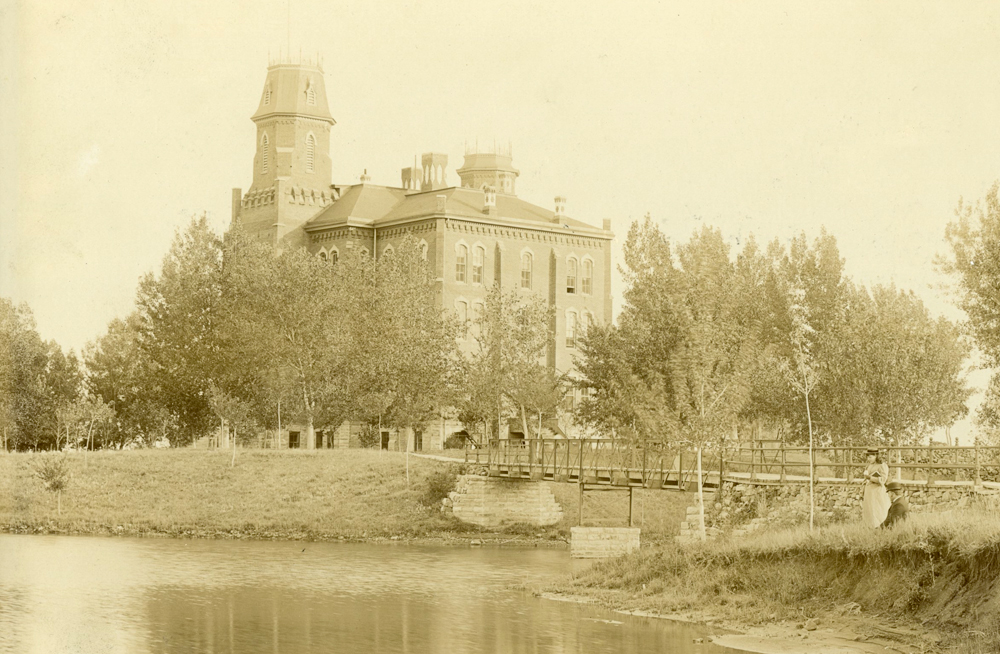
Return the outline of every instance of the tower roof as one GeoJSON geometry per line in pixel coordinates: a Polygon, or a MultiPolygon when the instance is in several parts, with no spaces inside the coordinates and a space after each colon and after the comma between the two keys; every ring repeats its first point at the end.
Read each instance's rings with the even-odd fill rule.
{"type": "Polygon", "coordinates": [[[257,110],[251,118],[255,121],[274,116],[304,116],[335,124],[329,110],[323,71],[321,67],[300,63],[278,63],[268,67],[267,75],[257,110]]]}

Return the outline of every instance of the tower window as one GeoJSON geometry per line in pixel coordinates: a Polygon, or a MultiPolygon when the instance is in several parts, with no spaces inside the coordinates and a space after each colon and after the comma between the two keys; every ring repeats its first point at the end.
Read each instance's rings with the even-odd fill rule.
{"type": "Polygon", "coordinates": [[[269,85],[265,88],[264,97],[264,102],[265,106],[270,104],[271,93],[271,89],[269,85]]]}
{"type": "Polygon", "coordinates": [[[316,105],[316,95],[314,86],[310,82],[306,89],[307,105],[316,105]]]}
{"type": "Polygon", "coordinates": [[[306,138],[305,160],[306,168],[306,172],[313,173],[314,169],[316,142],[315,136],[311,133],[309,133],[306,138]]]}
{"type": "Polygon", "coordinates": [[[583,262],[583,272],[581,282],[581,290],[583,294],[588,295],[592,294],[593,284],[593,262],[586,258],[583,262]]]}
{"type": "Polygon", "coordinates": [[[567,275],[566,280],[566,292],[569,294],[575,294],[577,290],[577,277],[578,269],[577,271],[578,264],[576,258],[570,258],[568,261],[567,275]]]}
{"type": "Polygon", "coordinates": [[[265,175],[268,171],[268,166],[269,144],[267,134],[263,133],[261,141],[261,173],[265,175]]]}
{"type": "Polygon", "coordinates": [[[532,254],[529,252],[523,252],[521,259],[521,288],[530,289],[532,286],[532,263],[533,265],[532,254]]]}
{"type": "Polygon", "coordinates": [[[472,283],[480,285],[484,283],[484,270],[485,248],[478,246],[473,249],[472,270],[472,283]]]}
{"type": "Polygon", "coordinates": [[[468,248],[464,245],[458,245],[456,252],[456,282],[466,282],[468,248]]]}

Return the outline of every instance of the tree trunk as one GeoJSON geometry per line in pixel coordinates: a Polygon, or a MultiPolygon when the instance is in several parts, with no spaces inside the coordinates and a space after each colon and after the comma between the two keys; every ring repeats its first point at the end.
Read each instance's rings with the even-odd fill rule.
{"type": "Polygon", "coordinates": [[[57,492],[57,516],[61,516],[61,490],[57,492]]]}
{"type": "Polygon", "coordinates": [[[702,455],[702,448],[699,444],[697,451],[698,492],[699,514],[699,522],[700,538],[702,541],[706,540],[705,513],[703,488],[702,455]]]}
{"type": "Polygon", "coordinates": [[[232,445],[232,451],[231,468],[235,466],[236,450],[237,436],[236,432],[236,428],[234,426],[233,430],[232,445]]]}
{"type": "Polygon", "coordinates": [[[809,451],[810,499],[810,532],[814,527],[814,514],[815,510],[814,487],[814,472],[813,441],[813,433],[811,421],[811,414],[809,402],[809,394],[805,393],[806,406],[807,410],[807,419],[809,430],[809,451]]]}
{"type": "Polygon", "coordinates": [[[522,427],[525,439],[530,437],[528,429],[525,409],[523,404],[520,405],[521,413],[522,427]]]}

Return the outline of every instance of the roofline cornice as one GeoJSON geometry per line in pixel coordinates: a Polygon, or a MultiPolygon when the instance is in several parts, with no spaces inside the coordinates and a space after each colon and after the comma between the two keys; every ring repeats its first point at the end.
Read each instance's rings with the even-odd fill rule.
{"type": "Polygon", "coordinates": [[[388,228],[429,219],[444,219],[444,220],[527,230],[564,236],[578,236],[611,241],[614,237],[614,233],[598,228],[568,228],[558,225],[508,219],[467,216],[432,211],[384,222],[348,217],[345,221],[321,226],[303,226],[306,233],[316,233],[344,227],[356,227],[370,229],[388,228]]]}

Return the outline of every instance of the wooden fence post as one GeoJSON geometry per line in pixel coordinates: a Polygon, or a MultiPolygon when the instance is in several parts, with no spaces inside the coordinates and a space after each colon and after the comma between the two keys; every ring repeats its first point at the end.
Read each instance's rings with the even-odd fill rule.
{"type": "Polygon", "coordinates": [[[853,448],[849,442],[847,453],[847,464],[846,479],[849,484],[853,482],[853,448]]]}
{"type": "Polygon", "coordinates": [[[975,442],[975,481],[974,479],[975,486],[979,487],[982,485],[981,470],[980,447],[979,437],[976,437],[975,442]]]}
{"type": "Polygon", "coordinates": [[[779,445],[780,457],[781,457],[780,480],[783,485],[787,481],[786,468],[786,453],[783,440],[779,445]]]}
{"type": "Polygon", "coordinates": [[[750,479],[752,480],[756,479],[755,452],[756,448],[755,443],[751,445],[750,452],[750,479]]]}

